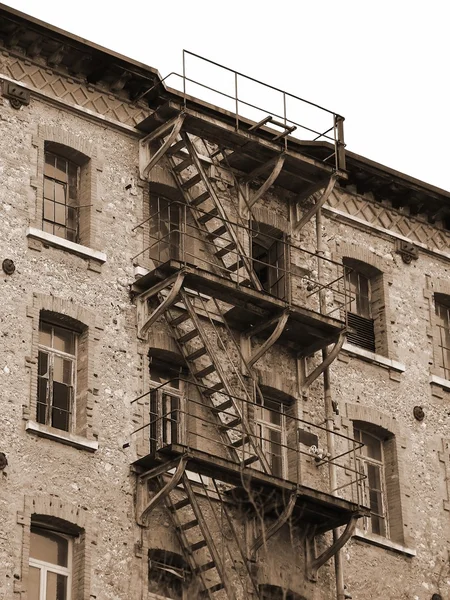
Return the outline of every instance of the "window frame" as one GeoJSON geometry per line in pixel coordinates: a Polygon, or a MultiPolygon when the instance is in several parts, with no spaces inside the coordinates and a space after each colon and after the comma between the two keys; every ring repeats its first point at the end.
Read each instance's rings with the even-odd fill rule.
{"type": "Polygon", "coordinates": [[[171,365],[164,362],[151,360],[149,366],[149,385],[150,389],[149,412],[150,421],[149,434],[150,453],[154,453],[160,449],[173,444],[182,444],[184,440],[184,413],[186,390],[186,382],[182,379],[181,372],[176,373],[177,369],[171,365]],[[171,400],[175,397],[178,401],[178,407],[174,409],[170,407],[170,412],[163,413],[164,404],[166,400],[166,396],[171,400]],[[159,382],[152,378],[152,365],[154,370],[156,369],[164,375],[165,382],[159,382]],[[170,385],[175,379],[180,383],[178,388],[170,385]],[[175,441],[173,441],[173,427],[176,429],[175,441]],[[172,415],[175,411],[175,418],[167,417],[167,415],[172,415]]]}
{"type": "Polygon", "coordinates": [[[148,200],[149,210],[149,223],[148,227],[149,245],[147,252],[149,259],[158,264],[162,264],[171,260],[179,260],[182,255],[182,250],[181,245],[183,237],[183,226],[184,216],[180,202],[173,200],[162,194],[150,191],[148,200]],[[163,214],[167,212],[168,218],[162,218],[161,213],[163,214]],[[152,252],[152,248],[156,248],[156,252],[152,252]],[[155,201],[156,207],[152,207],[155,201]],[[161,208],[161,202],[165,204],[161,208]],[[169,240],[164,242],[165,237],[169,240]],[[163,244],[163,250],[160,249],[163,244]]]}
{"type": "Polygon", "coordinates": [[[250,221],[250,254],[252,263],[252,267],[265,292],[277,298],[284,300],[289,297],[289,271],[290,259],[289,246],[286,239],[286,233],[281,230],[258,221],[250,221]],[[262,279],[261,273],[266,270],[268,274],[262,279]],[[263,251],[256,254],[255,247],[262,249],[263,251]]]}
{"type": "Polygon", "coordinates": [[[268,397],[264,397],[262,401],[258,402],[255,407],[254,421],[257,429],[257,437],[263,453],[266,457],[271,468],[273,471],[273,465],[272,460],[268,458],[276,456],[273,451],[269,450],[273,445],[280,447],[280,454],[281,468],[279,473],[271,473],[275,476],[283,479],[287,479],[288,462],[287,457],[287,440],[286,413],[284,405],[281,401],[268,397]],[[264,411],[267,411],[279,414],[280,420],[280,425],[276,424],[263,418],[264,411]],[[275,442],[269,438],[268,434],[273,431],[280,432],[280,442],[275,442]],[[278,410],[269,408],[268,406],[264,406],[261,402],[278,406],[278,410]]]}
{"type": "Polygon", "coordinates": [[[436,331],[435,342],[435,353],[437,361],[436,367],[445,380],[450,380],[450,297],[444,294],[436,293],[434,295],[434,318],[436,331]],[[443,324],[439,323],[441,319],[445,321],[439,313],[439,309],[442,309],[446,311],[446,322],[443,324]],[[445,346],[445,338],[447,337],[449,346],[445,346]]]}
{"type": "Polygon", "coordinates": [[[44,149],[43,195],[42,226],[43,231],[74,243],[79,243],[79,231],[80,199],[81,167],[79,163],[74,161],[59,153],[48,149],[44,149]],[[64,180],[57,176],[57,165],[58,161],[64,161],[66,176],[64,180]],[[64,207],[65,216],[63,224],[56,220],[56,211],[57,205],[64,207]],[[62,187],[64,192],[64,203],[56,200],[56,192],[57,186],[62,187]],[[53,207],[54,219],[46,218],[46,209],[47,203],[52,203],[53,207]],[[46,182],[50,182],[53,189],[53,199],[46,197],[46,182]],[[68,216],[70,210],[75,211],[74,227],[68,227],[70,220],[68,216]],[[54,175],[50,175],[45,171],[50,170],[48,158],[50,157],[54,159],[53,169],[54,175]],[[75,185],[71,185],[70,181],[71,177],[70,172],[73,168],[76,172],[76,181],[75,185]],[[64,229],[64,236],[54,231],[58,227],[64,229]],[[75,187],[75,193],[72,198],[71,191],[75,187]],[[68,235],[69,230],[73,232],[73,236],[68,235]]]}
{"type": "Polygon", "coordinates": [[[354,426],[354,437],[358,442],[362,443],[363,434],[372,438],[379,444],[380,452],[380,460],[363,454],[363,449],[365,445],[359,449],[356,459],[358,466],[362,466],[360,473],[365,476],[360,480],[359,484],[364,502],[371,510],[371,517],[364,517],[364,531],[374,535],[389,539],[390,538],[389,521],[388,504],[385,467],[386,462],[384,444],[385,440],[364,428],[354,426]],[[369,464],[378,470],[380,485],[380,490],[370,487],[370,477],[368,473],[368,468],[369,464]],[[371,492],[379,493],[382,507],[382,514],[372,511],[371,492]],[[378,521],[380,533],[374,531],[374,519],[378,521]]]}
{"type": "MultiPolygon", "coordinates": [[[[31,556],[31,543],[30,546],[30,551],[28,563],[29,567],[39,569],[40,573],[40,583],[38,600],[46,600],[47,594],[47,576],[48,572],[66,576],[67,580],[66,587],[66,600],[71,600],[72,594],[73,557],[73,538],[66,534],[33,523],[30,528],[30,536],[38,530],[43,531],[47,531],[62,538],[67,540],[68,546],[67,567],[65,567],[37,559],[31,556]]],[[[30,594],[29,588],[27,593],[30,594]]]]}
{"type": "Polygon", "coordinates": [[[39,321],[39,339],[41,333],[41,326],[44,324],[51,327],[51,338],[52,344],[54,339],[54,327],[66,330],[73,335],[74,351],[73,355],[54,348],[46,346],[39,340],[38,347],[38,389],[37,394],[36,421],[41,424],[63,431],[70,433],[74,431],[76,426],[76,409],[77,387],[77,371],[79,336],[79,332],[75,330],[60,324],[40,318],[39,321]],[[72,382],[70,387],[71,391],[71,398],[69,399],[70,409],[68,412],[68,428],[64,429],[53,426],[53,415],[54,381],[53,375],[54,369],[54,362],[55,356],[68,361],[72,364],[71,376],[72,382]],[[45,422],[39,421],[39,409],[44,403],[40,401],[40,383],[41,379],[46,379],[47,383],[45,410],[45,422]],[[39,365],[41,353],[45,353],[48,358],[47,366],[48,374],[48,378],[44,378],[39,372],[39,365]]]}
{"type": "Polygon", "coordinates": [[[358,269],[357,267],[348,265],[344,260],[346,290],[350,297],[350,304],[347,308],[347,325],[355,330],[355,333],[347,332],[347,342],[364,350],[375,353],[377,352],[377,342],[375,330],[375,319],[373,315],[372,286],[372,277],[358,269]],[[362,281],[368,290],[366,294],[362,292],[362,281]],[[356,282],[351,280],[356,278],[356,282]]]}

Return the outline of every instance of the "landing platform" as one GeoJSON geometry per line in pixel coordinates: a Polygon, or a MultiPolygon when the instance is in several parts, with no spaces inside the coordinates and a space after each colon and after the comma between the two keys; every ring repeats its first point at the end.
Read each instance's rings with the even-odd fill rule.
{"type": "Polygon", "coordinates": [[[194,449],[178,444],[173,444],[160,450],[155,454],[147,456],[135,462],[133,466],[143,473],[160,466],[174,458],[185,456],[187,460],[186,469],[231,485],[236,488],[229,494],[234,500],[250,506],[250,500],[246,490],[251,490],[252,501],[260,504],[269,510],[280,513],[292,494],[296,493],[296,503],[293,514],[293,518],[306,523],[315,528],[316,533],[322,533],[347,524],[353,516],[369,516],[369,509],[348,501],[305,486],[298,485],[290,481],[266,474],[223,458],[218,458],[200,450],[194,449]]]}
{"type": "MultiPolygon", "coordinates": [[[[344,321],[330,317],[304,307],[293,304],[252,288],[240,285],[230,280],[176,260],[170,260],[151,271],[136,281],[132,286],[132,292],[136,294],[143,293],[181,270],[185,273],[184,285],[201,293],[215,298],[233,306],[224,316],[230,326],[240,331],[247,331],[256,326],[270,320],[288,310],[289,317],[279,341],[289,342],[293,345],[295,350],[299,352],[306,348],[313,347],[318,350],[336,341],[346,326],[344,321]]],[[[271,329],[267,328],[266,334],[270,334],[271,329]]]]}

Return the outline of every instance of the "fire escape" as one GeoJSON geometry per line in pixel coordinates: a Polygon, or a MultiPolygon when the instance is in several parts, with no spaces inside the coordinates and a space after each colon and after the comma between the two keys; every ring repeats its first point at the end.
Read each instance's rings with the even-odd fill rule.
{"type": "MultiPolygon", "coordinates": [[[[213,600],[262,597],[255,566],[256,551],[292,517],[305,524],[306,577],[314,581],[318,569],[348,541],[358,518],[364,513],[356,495],[352,501],[303,485],[302,465],[316,447],[314,459],[318,467],[347,454],[348,450],[335,457],[320,454],[319,447],[325,447],[326,427],[309,423],[292,414],[284,415],[289,433],[276,454],[257,425],[254,414],[266,403],[254,366],[275,343],[284,343],[299,357],[307,357],[333,346],[320,365],[304,376],[303,387],[307,388],[336,356],[344,340],[345,280],[341,266],[311,251],[301,249],[291,235],[301,230],[325,201],[338,177],[345,177],[343,146],[339,139],[332,148],[312,144],[312,151],[289,141],[295,126],[270,115],[254,123],[174,95],[138,126],[145,135],[140,143],[140,176],[151,183],[156,166],[170,172],[176,193],[147,218],[155,230],[143,258],[151,257],[150,269],[132,287],[137,307],[138,337],[145,340],[153,325],[164,320],[187,367],[187,375],[178,375],[176,384],[195,387],[197,400],[189,398],[187,407],[177,404],[163,414],[154,414],[133,433],[148,444],[134,465],[138,475],[138,522],[144,527],[156,506],[165,506],[187,563],[199,587],[198,597],[213,600]],[[281,238],[272,231],[264,231],[252,213],[273,183],[303,199],[316,198],[308,213],[292,219],[290,234],[281,238]],[[249,553],[227,507],[231,501],[248,509],[255,506],[272,518],[270,527],[256,535],[249,553]],[[214,503],[220,501],[232,535],[232,544],[244,566],[236,581],[236,552],[217,547],[214,503]],[[214,427],[221,452],[215,455],[208,452],[198,428],[191,425],[207,409],[207,424],[214,427]],[[315,537],[344,525],[346,530],[324,551],[316,557],[315,537]],[[202,483],[202,505],[188,472],[196,472],[202,483]],[[329,290],[344,299],[330,307],[323,299],[329,290]],[[295,255],[310,269],[292,269],[295,255]],[[210,519],[204,518],[203,505],[209,506],[210,519]],[[236,331],[247,341],[240,344],[236,331]],[[184,433],[172,433],[182,425],[184,433]]],[[[136,400],[147,400],[153,393],[169,398],[175,382],[169,380],[136,400]]],[[[341,133],[342,123],[335,117],[334,128],[341,133]]],[[[353,453],[358,445],[345,438],[353,453]]]]}

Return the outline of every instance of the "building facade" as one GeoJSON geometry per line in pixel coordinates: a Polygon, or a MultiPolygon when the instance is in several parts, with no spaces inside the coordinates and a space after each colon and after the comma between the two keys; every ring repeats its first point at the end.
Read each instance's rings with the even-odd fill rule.
{"type": "Polygon", "coordinates": [[[179,76],[185,91],[176,91],[154,70],[5,7],[0,7],[1,304],[0,598],[7,600],[213,600],[450,599],[450,471],[450,194],[345,150],[343,117],[311,105],[326,125],[292,122],[287,110],[300,99],[270,88],[284,100],[282,116],[236,96],[227,110],[187,93],[188,73],[179,76]]]}

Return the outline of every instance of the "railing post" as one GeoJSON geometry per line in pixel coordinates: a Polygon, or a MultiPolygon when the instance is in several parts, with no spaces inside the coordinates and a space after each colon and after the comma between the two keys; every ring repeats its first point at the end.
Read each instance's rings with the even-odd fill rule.
{"type": "Polygon", "coordinates": [[[335,127],[336,135],[335,133],[336,155],[336,170],[345,170],[346,168],[345,150],[344,133],[344,118],[338,115],[334,115],[335,123],[335,127]]]}
{"type": "Polygon", "coordinates": [[[239,111],[238,90],[238,75],[236,71],[234,72],[235,76],[235,105],[236,131],[240,130],[239,129],[239,111]]]}
{"type": "Polygon", "coordinates": [[[186,74],[185,55],[185,50],[183,49],[182,57],[183,77],[183,90],[184,104],[185,109],[186,107],[186,74]]]}

